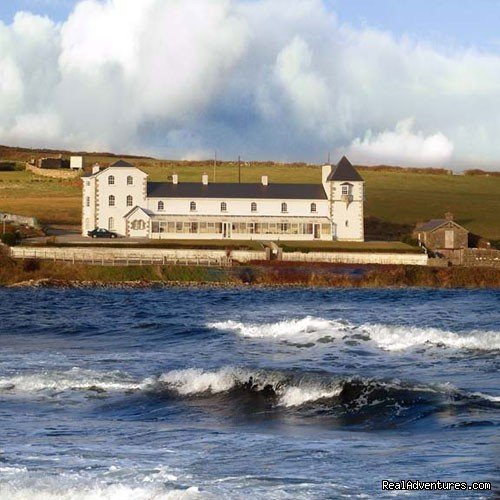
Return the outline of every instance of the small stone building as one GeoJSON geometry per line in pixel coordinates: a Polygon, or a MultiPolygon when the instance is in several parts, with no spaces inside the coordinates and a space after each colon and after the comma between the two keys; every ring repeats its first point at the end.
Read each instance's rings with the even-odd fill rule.
{"type": "Polygon", "coordinates": [[[453,214],[447,213],[443,219],[433,219],[427,222],[417,225],[413,233],[415,238],[423,245],[430,250],[447,255],[451,251],[468,248],[468,230],[461,226],[453,220],[453,214]]]}

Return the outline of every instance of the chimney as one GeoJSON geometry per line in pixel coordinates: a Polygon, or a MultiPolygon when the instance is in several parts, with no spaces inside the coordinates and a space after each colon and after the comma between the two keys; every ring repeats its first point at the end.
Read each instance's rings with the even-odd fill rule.
{"type": "Polygon", "coordinates": [[[99,163],[95,163],[92,167],[92,174],[95,174],[99,172],[100,171],[100,167],[99,163]]]}
{"type": "Polygon", "coordinates": [[[179,184],[178,183],[178,175],[175,173],[173,173],[172,176],[172,183],[175,185],[179,184]]]}
{"type": "Polygon", "coordinates": [[[208,174],[204,173],[203,172],[202,179],[202,183],[204,186],[208,185],[208,174]]]}
{"type": "Polygon", "coordinates": [[[262,178],[262,185],[264,186],[268,186],[268,177],[267,175],[263,175],[262,178]]]}
{"type": "Polygon", "coordinates": [[[454,220],[454,216],[453,213],[450,212],[446,212],[445,215],[445,219],[448,221],[452,221],[454,220]]]}

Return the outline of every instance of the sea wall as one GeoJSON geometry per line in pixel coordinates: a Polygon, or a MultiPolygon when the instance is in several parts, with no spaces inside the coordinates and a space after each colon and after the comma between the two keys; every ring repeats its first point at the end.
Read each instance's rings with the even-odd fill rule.
{"type": "Polygon", "coordinates": [[[311,252],[307,253],[294,252],[290,253],[283,253],[281,260],[291,262],[321,262],[351,264],[372,264],[395,265],[411,265],[426,266],[428,263],[428,258],[426,254],[412,254],[390,253],[362,252],[311,252]]]}

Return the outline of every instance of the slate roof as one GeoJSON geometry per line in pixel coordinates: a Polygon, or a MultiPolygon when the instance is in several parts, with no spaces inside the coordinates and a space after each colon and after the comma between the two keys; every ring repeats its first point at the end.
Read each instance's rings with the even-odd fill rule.
{"type": "Polygon", "coordinates": [[[239,184],[231,183],[221,183],[204,185],[201,183],[182,183],[176,184],[164,182],[147,182],[147,196],[154,198],[201,198],[238,199],[305,199],[326,200],[327,197],[322,184],[270,184],[265,186],[260,183],[243,183],[239,184]]]}
{"type": "Polygon", "coordinates": [[[467,230],[455,222],[445,219],[432,219],[420,226],[415,229],[416,232],[430,232],[438,228],[447,223],[451,222],[456,226],[461,229],[467,230]]]}
{"type": "Polygon", "coordinates": [[[347,158],[343,156],[337,165],[332,167],[332,171],[326,180],[330,181],[363,181],[363,179],[347,158]]]}
{"type": "Polygon", "coordinates": [[[123,160],[120,160],[110,165],[113,167],[130,167],[135,168],[133,164],[130,163],[123,160]]]}

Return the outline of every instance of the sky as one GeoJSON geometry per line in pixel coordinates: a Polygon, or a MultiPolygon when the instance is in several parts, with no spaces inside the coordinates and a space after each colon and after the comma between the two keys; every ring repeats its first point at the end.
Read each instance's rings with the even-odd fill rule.
{"type": "Polygon", "coordinates": [[[498,169],[500,165],[500,0],[4,0],[0,0],[0,144],[148,154],[166,158],[201,159],[212,157],[216,149],[219,158],[230,159],[240,155],[247,160],[304,161],[321,164],[330,152],[334,159],[345,153],[354,163],[444,167],[459,170],[466,168],[498,169]]]}

